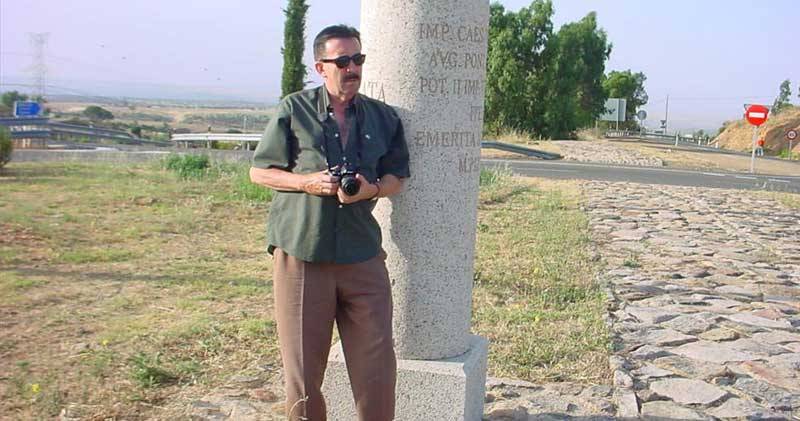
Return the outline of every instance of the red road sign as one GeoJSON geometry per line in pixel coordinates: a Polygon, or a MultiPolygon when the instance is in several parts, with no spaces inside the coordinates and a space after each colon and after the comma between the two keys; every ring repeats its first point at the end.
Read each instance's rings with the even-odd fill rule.
{"type": "Polygon", "coordinates": [[[766,122],[768,117],[769,109],[762,105],[754,104],[756,105],[751,105],[747,108],[745,113],[745,117],[749,123],[755,126],[759,126],[766,122]]]}
{"type": "Polygon", "coordinates": [[[796,139],[798,134],[796,130],[792,129],[793,130],[789,130],[786,134],[786,138],[789,140],[794,140],[796,139]]]}

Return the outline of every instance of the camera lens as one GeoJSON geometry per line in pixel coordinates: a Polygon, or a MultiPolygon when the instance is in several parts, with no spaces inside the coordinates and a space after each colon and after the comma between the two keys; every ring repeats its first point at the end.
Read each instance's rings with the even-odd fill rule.
{"type": "Polygon", "coordinates": [[[355,176],[347,174],[343,176],[340,181],[341,188],[346,195],[352,196],[358,193],[359,189],[359,183],[355,176]]]}

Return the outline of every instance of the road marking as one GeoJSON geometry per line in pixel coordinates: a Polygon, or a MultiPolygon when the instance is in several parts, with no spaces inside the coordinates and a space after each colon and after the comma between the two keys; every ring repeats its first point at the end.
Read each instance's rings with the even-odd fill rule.
{"type": "Polygon", "coordinates": [[[740,179],[756,180],[759,178],[755,177],[745,176],[736,175],[735,178],[740,179]]]}
{"type": "Polygon", "coordinates": [[[724,177],[727,175],[723,174],[713,173],[704,172],[702,173],[703,175],[716,176],[720,177],[724,177]]]}
{"type": "Polygon", "coordinates": [[[766,114],[761,112],[750,112],[749,115],[750,117],[755,118],[762,118],[766,117],[766,114]]]}
{"type": "Polygon", "coordinates": [[[790,181],[789,180],[773,179],[770,178],[769,181],[783,183],[790,183],[790,181]]]}

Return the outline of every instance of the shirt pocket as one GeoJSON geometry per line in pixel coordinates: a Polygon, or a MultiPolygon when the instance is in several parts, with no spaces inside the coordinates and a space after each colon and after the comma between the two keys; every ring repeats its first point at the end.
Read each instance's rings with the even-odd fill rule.
{"type": "Polygon", "coordinates": [[[371,134],[361,134],[362,138],[361,139],[362,146],[360,172],[363,175],[371,182],[375,182],[377,178],[377,170],[380,160],[386,153],[388,149],[385,140],[371,134]]]}
{"type": "Polygon", "coordinates": [[[296,171],[302,173],[315,172],[327,169],[325,154],[322,145],[324,137],[322,129],[315,125],[309,128],[305,127],[296,129],[294,132],[296,138],[297,154],[297,164],[296,171]]]}

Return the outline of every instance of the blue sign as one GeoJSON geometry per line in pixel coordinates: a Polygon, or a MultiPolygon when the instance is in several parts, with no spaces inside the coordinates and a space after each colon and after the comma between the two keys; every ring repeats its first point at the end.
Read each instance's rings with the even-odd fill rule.
{"type": "Polygon", "coordinates": [[[14,117],[35,117],[39,115],[42,110],[40,104],[36,102],[32,101],[16,101],[14,104],[14,117]]]}

